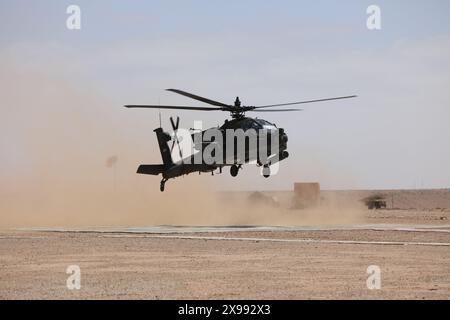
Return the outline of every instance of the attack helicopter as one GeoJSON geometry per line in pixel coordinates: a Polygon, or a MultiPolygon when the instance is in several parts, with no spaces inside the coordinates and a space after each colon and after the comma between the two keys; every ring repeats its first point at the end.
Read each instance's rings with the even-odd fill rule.
{"type": "Polygon", "coordinates": [[[279,107],[353,98],[357,95],[310,100],[286,103],[255,106],[243,106],[238,96],[232,104],[223,103],[178,89],[165,89],[169,91],[208,104],[214,107],[164,105],[124,105],[127,108],[167,109],[180,110],[203,111],[209,112],[214,111],[224,111],[230,113],[231,119],[227,119],[220,127],[194,132],[190,136],[196,153],[183,158],[177,133],[179,129],[179,116],[175,121],[171,116],[170,120],[173,131],[173,136],[163,130],[160,126],[153,131],[156,133],[163,164],[141,164],[137,170],[137,174],[158,175],[163,175],[160,184],[160,192],[164,191],[166,182],[170,179],[196,172],[209,172],[213,174],[217,169],[221,174],[223,167],[229,166],[231,176],[236,177],[243,165],[252,162],[256,162],[257,166],[263,166],[263,175],[266,179],[271,176],[270,166],[289,157],[287,149],[288,136],[283,128],[278,128],[275,124],[263,119],[247,117],[245,112],[295,112],[302,111],[302,109],[292,108],[277,109],[279,107]],[[178,146],[180,160],[175,162],[171,159],[175,144],[178,146]],[[196,155],[205,153],[208,149],[212,152],[209,158],[197,157],[196,155]],[[238,148],[239,137],[244,137],[243,148],[238,148]],[[229,132],[239,132],[245,134],[240,136],[229,136],[229,132]],[[249,143],[251,136],[256,143],[249,143]],[[172,145],[169,149],[169,141],[172,141],[172,145]],[[228,150],[227,143],[232,146],[228,150]]]}

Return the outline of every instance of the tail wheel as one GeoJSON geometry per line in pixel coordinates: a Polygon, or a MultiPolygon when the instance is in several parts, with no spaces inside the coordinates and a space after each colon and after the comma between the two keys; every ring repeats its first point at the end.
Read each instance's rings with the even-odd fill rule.
{"type": "Polygon", "coordinates": [[[163,180],[162,180],[160,184],[160,191],[163,192],[164,192],[165,188],[165,182],[167,181],[163,180]]]}
{"type": "Polygon", "coordinates": [[[230,168],[230,173],[232,177],[236,177],[237,176],[239,171],[239,167],[236,165],[232,165],[230,168]]]}
{"type": "Polygon", "coordinates": [[[265,178],[269,178],[271,174],[271,171],[269,166],[265,165],[262,170],[263,175],[265,178]]]}

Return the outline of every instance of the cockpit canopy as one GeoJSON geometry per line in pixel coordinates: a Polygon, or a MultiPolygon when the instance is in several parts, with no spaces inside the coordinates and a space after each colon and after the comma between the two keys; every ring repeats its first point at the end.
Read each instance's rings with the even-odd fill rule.
{"type": "Polygon", "coordinates": [[[224,129],[237,129],[241,128],[245,131],[249,129],[260,130],[264,129],[269,130],[275,130],[278,128],[274,124],[267,121],[263,119],[251,118],[243,118],[239,119],[235,119],[228,121],[227,120],[221,128],[224,129]]]}

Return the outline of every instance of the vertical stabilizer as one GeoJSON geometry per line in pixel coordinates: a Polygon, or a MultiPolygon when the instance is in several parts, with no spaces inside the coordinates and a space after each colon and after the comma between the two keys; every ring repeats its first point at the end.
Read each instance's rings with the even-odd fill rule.
{"type": "Polygon", "coordinates": [[[173,163],[171,155],[170,149],[167,142],[171,140],[171,139],[170,135],[163,131],[162,127],[155,129],[154,132],[156,133],[159,146],[163,162],[163,163],[166,167],[171,165],[173,163]]]}

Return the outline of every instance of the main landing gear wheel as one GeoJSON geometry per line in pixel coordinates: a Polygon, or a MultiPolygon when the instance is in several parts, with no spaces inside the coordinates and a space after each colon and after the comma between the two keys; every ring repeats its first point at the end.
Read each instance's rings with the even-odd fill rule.
{"type": "Polygon", "coordinates": [[[265,178],[269,178],[271,174],[271,171],[269,166],[265,165],[262,170],[263,174],[263,175],[265,178]]]}
{"type": "Polygon", "coordinates": [[[230,173],[232,177],[236,177],[237,176],[239,171],[239,167],[236,165],[232,165],[230,168],[230,173]]]}
{"type": "Polygon", "coordinates": [[[165,184],[166,180],[163,179],[160,184],[160,191],[163,192],[165,188],[165,184]]]}

